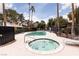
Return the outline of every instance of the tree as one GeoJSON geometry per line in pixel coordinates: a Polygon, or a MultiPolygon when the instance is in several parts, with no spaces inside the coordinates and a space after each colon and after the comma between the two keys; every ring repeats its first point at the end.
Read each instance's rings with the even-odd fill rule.
{"type": "Polygon", "coordinates": [[[7,22],[6,15],[5,8],[5,4],[3,3],[2,2],[3,10],[3,16],[4,22],[4,26],[6,26],[6,20],[7,22]]]}
{"type": "Polygon", "coordinates": [[[32,27],[33,21],[32,22],[33,18],[33,14],[35,11],[35,10],[34,6],[29,3],[28,6],[29,4],[29,20],[30,22],[28,23],[29,29],[29,31],[32,27]],[[31,21],[30,20],[31,19],[31,21]]]}
{"type": "Polygon", "coordinates": [[[10,9],[6,9],[6,16],[11,19],[8,20],[10,20],[14,23],[16,24],[19,19],[18,18],[20,14],[15,11],[17,10],[10,9]]]}
{"type": "Polygon", "coordinates": [[[46,25],[45,21],[41,20],[41,22],[39,24],[39,28],[42,30],[44,30],[46,26],[46,25]]]}
{"type": "Polygon", "coordinates": [[[74,37],[74,3],[72,3],[72,22],[71,33],[73,39],[74,37]]]}
{"type": "Polygon", "coordinates": [[[29,7],[29,21],[30,19],[30,9],[31,5],[32,4],[28,3],[29,7]]]}
{"type": "Polygon", "coordinates": [[[67,27],[68,22],[66,18],[65,20],[61,15],[58,20],[56,17],[54,20],[54,22],[56,27],[59,26],[55,23],[59,22],[60,29],[66,27],[67,27]]]}
{"type": "MultiPolygon", "coordinates": [[[[75,9],[74,10],[74,28],[75,26],[74,30],[76,35],[79,35],[79,7],[75,9]]],[[[69,20],[72,20],[72,13],[71,11],[68,15],[69,20]]],[[[71,23],[71,25],[72,25],[72,24],[71,23]]]]}
{"type": "Polygon", "coordinates": [[[34,23],[34,27],[39,28],[39,21],[37,21],[34,23]]]}
{"type": "Polygon", "coordinates": [[[60,29],[59,29],[61,33],[62,29],[66,30],[64,29],[66,28],[68,23],[67,19],[65,19],[61,16],[60,15],[59,20],[57,17],[53,19],[54,18],[49,19],[48,24],[47,23],[48,28],[51,27],[51,29],[57,33],[58,29],[58,24],[57,23],[59,22],[60,29]]]}
{"type": "Polygon", "coordinates": [[[3,25],[3,14],[0,14],[0,25],[3,25]]]}
{"type": "Polygon", "coordinates": [[[76,9],[75,8],[76,15],[75,13],[76,22],[76,26],[79,26],[79,7],[76,9]]]}
{"type": "MultiPolygon", "coordinates": [[[[57,19],[59,20],[59,7],[59,3],[57,3],[57,19]]],[[[60,29],[59,25],[59,21],[58,21],[57,20],[58,32],[59,33],[59,29],[60,29]]],[[[59,34],[58,34],[58,35],[59,35],[59,34]]]]}
{"type": "Polygon", "coordinates": [[[21,22],[22,18],[20,17],[24,17],[15,10],[11,9],[5,9],[6,17],[8,22],[10,22],[14,24],[14,25],[15,32],[17,30],[17,26],[16,28],[15,25],[19,23],[18,21],[20,20],[21,22]]]}
{"type": "Polygon", "coordinates": [[[3,14],[0,14],[0,20],[3,20],[3,14]]]}
{"type": "Polygon", "coordinates": [[[75,14],[74,3],[70,4],[72,5],[72,12],[69,14],[68,15],[69,19],[72,20],[71,28],[71,32],[72,38],[74,38],[75,30],[74,31],[75,26],[74,28],[75,24],[75,14]]]}
{"type": "Polygon", "coordinates": [[[19,18],[18,16],[19,21],[21,21],[21,23],[25,20],[23,14],[19,14],[19,18]]]}
{"type": "Polygon", "coordinates": [[[68,27],[67,26],[68,22],[66,18],[65,20],[62,16],[59,17],[59,21],[60,25],[59,23],[60,28],[68,27]]]}
{"type": "Polygon", "coordinates": [[[31,11],[31,22],[33,19],[33,14],[35,11],[35,7],[33,6],[32,5],[30,9],[31,11]]]}
{"type": "Polygon", "coordinates": [[[48,27],[50,27],[54,26],[54,22],[53,18],[52,18],[48,20],[48,25],[47,23],[48,27]]]}
{"type": "Polygon", "coordinates": [[[27,23],[29,31],[30,29],[30,9],[31,5],[32,4],[28,3],[29,9],[28,7],[29,17],[28,22],[27,23]]]}

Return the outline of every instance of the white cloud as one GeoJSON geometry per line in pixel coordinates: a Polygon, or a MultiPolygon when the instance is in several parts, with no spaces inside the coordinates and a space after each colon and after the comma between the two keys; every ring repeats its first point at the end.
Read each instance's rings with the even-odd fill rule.
{"type": "Polygon", "coordinates": [[[0,13],[4,12],[2,10],[2,3],[0,3],[0,13]]]}
{"type": "Polygon", "coordinates": [[[29,15],[25,12],[24,11],[23,15],[25,18],[25,20],[28,20],[29,19],[29,15]]]}
{"type": "Polygon", "coordinates": [[[33,16],[33,20],[34,22],[39,21],[41,21],[41,19],[37,18],[39,17],[33,16]]]}
{"type": "Polygon", "coordinates": [[[64,10],[65,10],[72,5],[69,3],[68,4],[66,3],[67,4],[63,3],[63,4],[60,5],[62,5],[59,11],[60,13],[64,10]]]}
{"type": "MultiPolygon", "coordinates": [[[[40,21],[40,19],[38,17],[34,16],[33,17],[33,22],[40,21]]],[[[28,20],[29,19],[29,15],[25,13],[23,14],[25,18],[25,20],[28,20]]]]}
{"type": "MultiPolygon", "coordinates": [[[[48,19],[53,18],[55,18],[55,16],[50,16],[46,18],[42,19],[41,19],[34,15],[33,18],[33,22],[39,21],[40,22],[42,20],[44,20],[47,24],[48,20],[48,19]]],[[[27,20],[29,19],[29,15],[26,13],[22,14],[24,15],[26,21],[27,20]]]]}
{"type": "MultiPolygon", "coordinates": [[[[73,8],[71,7],[71,3],[63,3],[65,4],[60,4],[62,5],[59,11],[60,12],[61,12],[69,7],[69,8],[73,8]]],[[[79,3],[74,3],[74,7],[77,8],[75,7],[79,7],[79,3]]]]}
{"type": "MultiPolygon", "coordinates": [[[[63,3],[61,8],[60,11],[61,12],[67,8],[70,7],[72,10],[71,5],[72,4],[64,4],[63,6],[63,3]]],[[[64,16],[62,17],[68,20],[69,21],[70,21],[67,15],[68,15],[69,12],[68,11],[65,15],[61,15],[64,16]]],[[[79,7],[79,3],[74,3],[74,8],[79,7]]]]}
{"type": "Polygon", "coordinates": [[[66,13],[64,16],[63,14],[63,18],[67,19],[68,20],[69,19],[66,13]]]}
{"type": "Polygon", "coordinates": [[[9,3],[5,3],[5,9],[8,9],[13,7],[13,4],[9,3]]]}
{"type": "Polygon", "coordinates": [[[56,18],[56,16],[52,15],[54,16],[50,16],[46,18],[42,19],[43,20],[47,23],[50,18],[56,18]]]}
{"type": "Polygon", "coordinates": [[[17,7],[13,7],[14,10],[17,10],[17,7]]]}

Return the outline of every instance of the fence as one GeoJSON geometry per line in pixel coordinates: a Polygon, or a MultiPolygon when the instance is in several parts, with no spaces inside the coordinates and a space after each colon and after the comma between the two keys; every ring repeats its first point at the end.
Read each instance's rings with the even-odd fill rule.
{"type": "Polygon", "coordinates": [[[14,27],[1,26],[0,27],[0,45],[2,45],[12,41],[15,40],[15,36],[14,33],[15,35],[14,31],[14,27]]]}

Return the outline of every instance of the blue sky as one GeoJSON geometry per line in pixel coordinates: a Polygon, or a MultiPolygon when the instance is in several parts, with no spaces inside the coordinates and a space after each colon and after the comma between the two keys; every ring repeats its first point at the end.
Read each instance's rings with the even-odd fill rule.
{"type": "MultiPolygon", "coordinates": [[[[56,17],[56,3],[31,3],[31,6],[32,4],[35,8],[35,12],[33,17],[35,22],[36,21],[39,20],[37,21],[43,20],[48,21],[48,19],[52,17],[56,17]]],[[[7,9],[8,8],[15,9],[18,13],[22,13],[27,21],[28,17],[28,10],[29,6],[28,8],[28,3],[9,3],[11,4],[6,4],[7,9]]],[[[71,4],[67,3],[67,4],[62,3],[64,4],[60,4],[59,8],[60,6],[59,10],[60,14],[60,16],[63,16],[67,18],[67,15],[70,11],[71,13],[71,4]]]]}
{"type": "MultiPolygon", "coordinates": [[[[56,3],[34,3],[36,4],[33,3],[31,4],[35,6],[35,11],[34,16],[38,17],[39,19],[43,19],[48,17],[51,16],[56,16],[56,3]]],[[[20,13],[24,13],[28,14],[28,4],[26,3],[27,4],[23,3],[17,3],[12,5],[14,6],[12,8],[16,9],[16,11],[20,13]]],[[[63,9],[60,15],[64,15],[64,14],[69,12],[70,10],[70,8],[68,8],[64,10],[63,9]]],[[[60,4],[60,9],[62,6],[62,4],[60,4]]]]}

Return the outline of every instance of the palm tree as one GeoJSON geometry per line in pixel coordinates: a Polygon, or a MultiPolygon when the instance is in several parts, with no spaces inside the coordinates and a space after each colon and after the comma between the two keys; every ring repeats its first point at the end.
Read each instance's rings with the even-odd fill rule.
{"type": "Polygon", "coordinates": [[[72,3],[72,22],[71,33],[73,39],[74,37],[74,3],[72,3]]]}
{"type": "MultiPolygon", "coordinates": [[[[76,15],[77,17],[77,12],[78,11],[74,11],[75,23],[76,23],[77,18],[76,15]]],[[[77,9],[77,4],[75,4],[75,10],[77,9]]],[[[75,25],[76,25],[77,24],[75,24],[75,25]]]]}
{"type": "MultiPolygon", "coordinates": [[[[57,21],[58,33],[59,33],[59,28],[60,30],[59,25],[59,3],[57,3],[57,17],[58,21],[57,21]]],[[[59,35],[60,34],[58,34],[58,35],[59,35]]]]}
{"type": "Polygon", "coordinates": [[[6,20],[7,22],[6,15],[5,8],[5,4],[3,3],[2,2],[3,10],[3,16],[4,22],[4,26],[6,26],[6,20]]]}
{"type": "Polygon", "coordinates": [[[31,22],[33,19],[33,14],[35,11],[34,5],[33,7],[32,5],[30,11],[31,9],[31,22]]]}
{"type": "Polygon", "coordinates": [[[29,5],[29,19],[31,22],[28,23],[28,25],[31,29],[32,24],[33,14],[35,11],[35,10],[34,6],[31,6],[30,2],[29,5]],[[32,20],[30,20],[30,19],[31,19],[32,20]]]}
{"type": "Polygon", "coordinates": [[[29,8],[29,21],[30,19],[30,8],[31,4],[29,3],[28,2],[29,8]]]}
{"type": "Polygon", "coordinates": [[[18,18],[22,25],[23,20],[24,22],[24,18],[23,14],[20,14],[18,17],[18,18]]]}
{"type": "Polygon", "coordinates": [[[29,15],[28,24],[28,28],[30,31],[30,11],[31,5],[32,4],[28,3],[29,9],[28,8],[29,15]]]}

